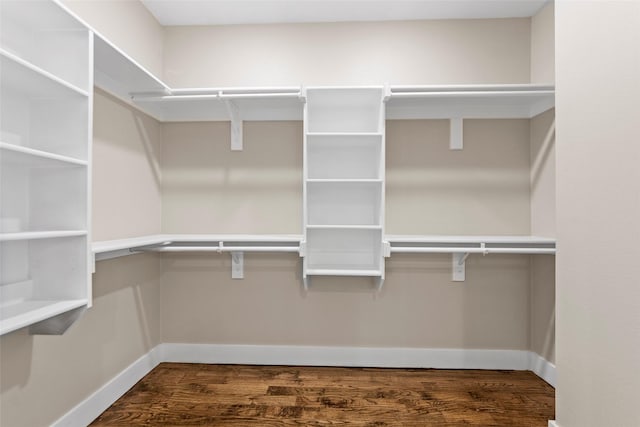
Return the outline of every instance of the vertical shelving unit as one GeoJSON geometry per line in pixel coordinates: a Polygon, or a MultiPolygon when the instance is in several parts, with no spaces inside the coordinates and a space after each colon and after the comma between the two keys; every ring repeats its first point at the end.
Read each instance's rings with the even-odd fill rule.
{"type": "Polygon", "coordinates": [[[92,92],[93,40],[91,32],[51,1],[21,1],[3,0],[0,4],[0,66],[2,71],[0,85],[0,255],[0,335],[28,326],[32,333],[62,334],[91,302],[90,259],[90,205],[92,92]]]}
{"type": "Polygon", "coordinates": [[[382,87],[361,87],[357,88],[307,88],[304,115],[304,258],[303,277],[306,287],[309,276],[368,276],[378,278],[381,284],[384,277],[383,237],[384,233],[384,117],[384,91],[382,87]]]}

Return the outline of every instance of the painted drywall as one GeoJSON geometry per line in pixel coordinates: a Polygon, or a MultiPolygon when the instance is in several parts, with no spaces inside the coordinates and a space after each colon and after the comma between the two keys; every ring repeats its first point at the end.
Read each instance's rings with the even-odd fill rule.
{"type": "Polygon", "coordinates": [[[555,51],[554,47],[555,41],[555,26],[554,13],[555,1],[549,1],[538,13],[531,18],[531,74],[530,78],[532,83],[547,84],[553,84],[555,81],[555,51]]]}
{"type": "Polygon", "coordinates": [[[387,278],[382,292],[377,296],[371,280],[360,278],[313,279],[309,293],[302,292],[300,258],[294,255],[269,255],[245,254],[245,279],[235,280],[230,279],[230,258],[228,254],[214,255],[163,255],[163,268],[161,306],[162,316],[162,338],[165,342],[245,344],[446,348],[528,349],[528,287],[529,259],[521,256],[469,257],[467,283],[450,283],[450,257],[445,255],[425,257],[409,255],[393,257],[387,264],[387,278]]]}
{"type": "Polygon", "coordinates": [[[62,336],[32,336],[24,329],[0,337],[0,425],[8,427],[48,426],[159,343],[159,258],[153,255],[137,255],[129,257],[99,262],[93,278],[93,307],[62,336]]]}
{"type": "Polygon", "coordinates": [[[163,46],[164,30],[154,17],[139,0],[61,0],[62,4],[102,35],[108,39],[150,72],[162,80],[163,68],[163,46]]]}
{"type": "Polygon", "coordinates": [[[198,87],[299,85],[430,84],[483,83],[528,83],[530,76],[530,18],[515,19],[461,20],[389,22],[218,26],[212,27],[165,27],[164,78],[171,87],[198,87]]]}
{"type": "Polygon", "coordinates": [[[386,233],[391,234],[528,235],[530,227],[529,176],[529,120],[464,120],[464,150],[449,150],[449,120],[398,120],[386,122],[386,233]]]}
{"type": "Polygon", "coordinates": [[[623,1],[595,2],[560,1],[556,5],[556,80],[558,217],[557,222],[558,251],[557,256],[557,423],[561,427],[639,426],[638,393],[640,386],[640,288],[637,274],[640,234],[640,151],[639,136],[640,110],[638,102],[640,98],[640,3],[623,1]]]}
{"type": "Polygon", "coordinates": [[[530,158],[531,234],[536,236],[549,237],[556,237],[556,159],[555,136],[555,110],[551,109],[531,119],[530,124],[530,158]]]}
{"type": "Polygon", "coordinates": [[[536,353],[549,362],[554,363],[556,358],[555,335],[555,259],[554,255],[531,255],[530,274],[530,323],[531,333],[530,350],[536,353]]]}
{"type": "MultiPolygon", "coordinates": [[[[471,256],[467,262],[467,283],[451,283],[451,256],[394,255],[387,263],[387,276],[383,292],[376,296],[369,279],[313,278],[310,293],[302,293],[300,257],[293,255],[245,255],[245,279],[231,280],[229,254],[163,255],[162,302],[162,338],[164,342],[446,348],[529,349],[529,256],[471,256]]],[[[448,149],[448,122],[439,120],[389,121],[387,122],[387,230],[394,233],[529,234],[529,120],[470,120],[465,123],[465,150],[453,152],[448,149]]],[[[228,123],[163,124],[163,222],[164,232],[247,233],[302,233],[301,193],[302,185],[302,127],[300,122],[245,123],[243,152],[230,151],[228,123]]]]}
{"type": "Polygon", "coordinates": [[[245,122],[243,132],[243,151],[230,151],[229,122],[210,122],[206,123],[163,123],[163,148],[162,229],[166,233],[302,234],[302,122],[245,122]]]}
{"type": "Polygon", "coordinates": [[[93,177],[93,240],[98,241],[157,234],[161,231],[161,125],[155,120],[100,90],[96,89],[94,99],[93,177]]]}

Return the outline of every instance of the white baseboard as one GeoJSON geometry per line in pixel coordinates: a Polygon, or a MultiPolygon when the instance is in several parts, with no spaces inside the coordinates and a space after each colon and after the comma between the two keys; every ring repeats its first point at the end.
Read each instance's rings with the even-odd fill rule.
{"type": "Polygon", "coordinates": [[[500,369],[529,370],[530,352],[514,350],[473,350],[451,349],[393,348],[331,347],[299,346],[224,345],[223,345],[166,343],[159,345],[163,361],[191,363],[229,364],[324,366],[390,367],[405,368],[474,369],[500,369]]]}
{"type": "Polygon", "coordinates": [[[311,366],[335,366],[413,368],[468,369],[531,370],[553,386],[555,382],[555,366],[533,352],[517,350],[482,350],[448,349],[336,347],[193,344],[167,343],[159,345],[133,363],[114,378],[80,403],[51,426],[58,427],[75,427],[89,424],[137,382],[161,362],[225,364],[286,365],[311,366]]]}
{"type": "Polygon", "coordinates": [[[554,420],[550,420],[548,423],[548,427],[560,427],[560,425],[554,420]]]}
{"type": "Polygon", "coordinates": [[[533,352],[530,352],[529,370],[533,371],[537,376],[544,380],[549,384],[554,387],[556,386],[556,366],[552,363],[543,358],[539,355],[533,352]]]}
{"type": "Polygon", "coordinates": [[[100,388],[77,405],[51,425],[53,427],[75,427],[88,425],[118,399],[127,391],[161,362],[158,356],[158,347],[156,347],[141,357],[100,388]]]}

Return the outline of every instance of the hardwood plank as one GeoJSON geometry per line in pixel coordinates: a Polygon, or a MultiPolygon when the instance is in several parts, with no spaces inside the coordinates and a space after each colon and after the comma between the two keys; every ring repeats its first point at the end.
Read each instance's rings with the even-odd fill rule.
{"type": "Polygon", "coordinates": [[[555,403],[555,390],[531,372],[515,371],[404,369],[221,365],[162,363],[151,372],[93,422],[91,426],[176,426],[183,425],[248,426],[457,426],[464,425],[487,426],[515,426],[546,427],[548,419],[554,419],[555,403]]]}

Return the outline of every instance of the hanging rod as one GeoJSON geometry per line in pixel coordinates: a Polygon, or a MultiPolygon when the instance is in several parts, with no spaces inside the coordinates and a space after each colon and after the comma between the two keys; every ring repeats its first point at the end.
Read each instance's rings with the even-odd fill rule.
{"type": "Polygon", "coordinates": [[[300,248],[297,246],[222,246],[161,246],[159,247],[152,247],[133,249],[135,251],[169,252],[216,252],[220,253],[225,252],[292,252],[299,253],[300,248]]]}
{"type": "Polygon", "coordinates": [[[532,248],[484,247],[406,247],[391,246],[390,249],[392,253],[457,253],[506,254],[556,254],[556,248],[532,248]]]}
{"type": "Polygon", "coordinates": [[[554,95],[555,91],[551,90],[529,90],[525,91],[446,91],[426,91],[404,92],[391,92],[391,98],[427,98],[431,97],[440,98],[454,98],[499,97],[528,96],[537,96],[554,95]]]}

